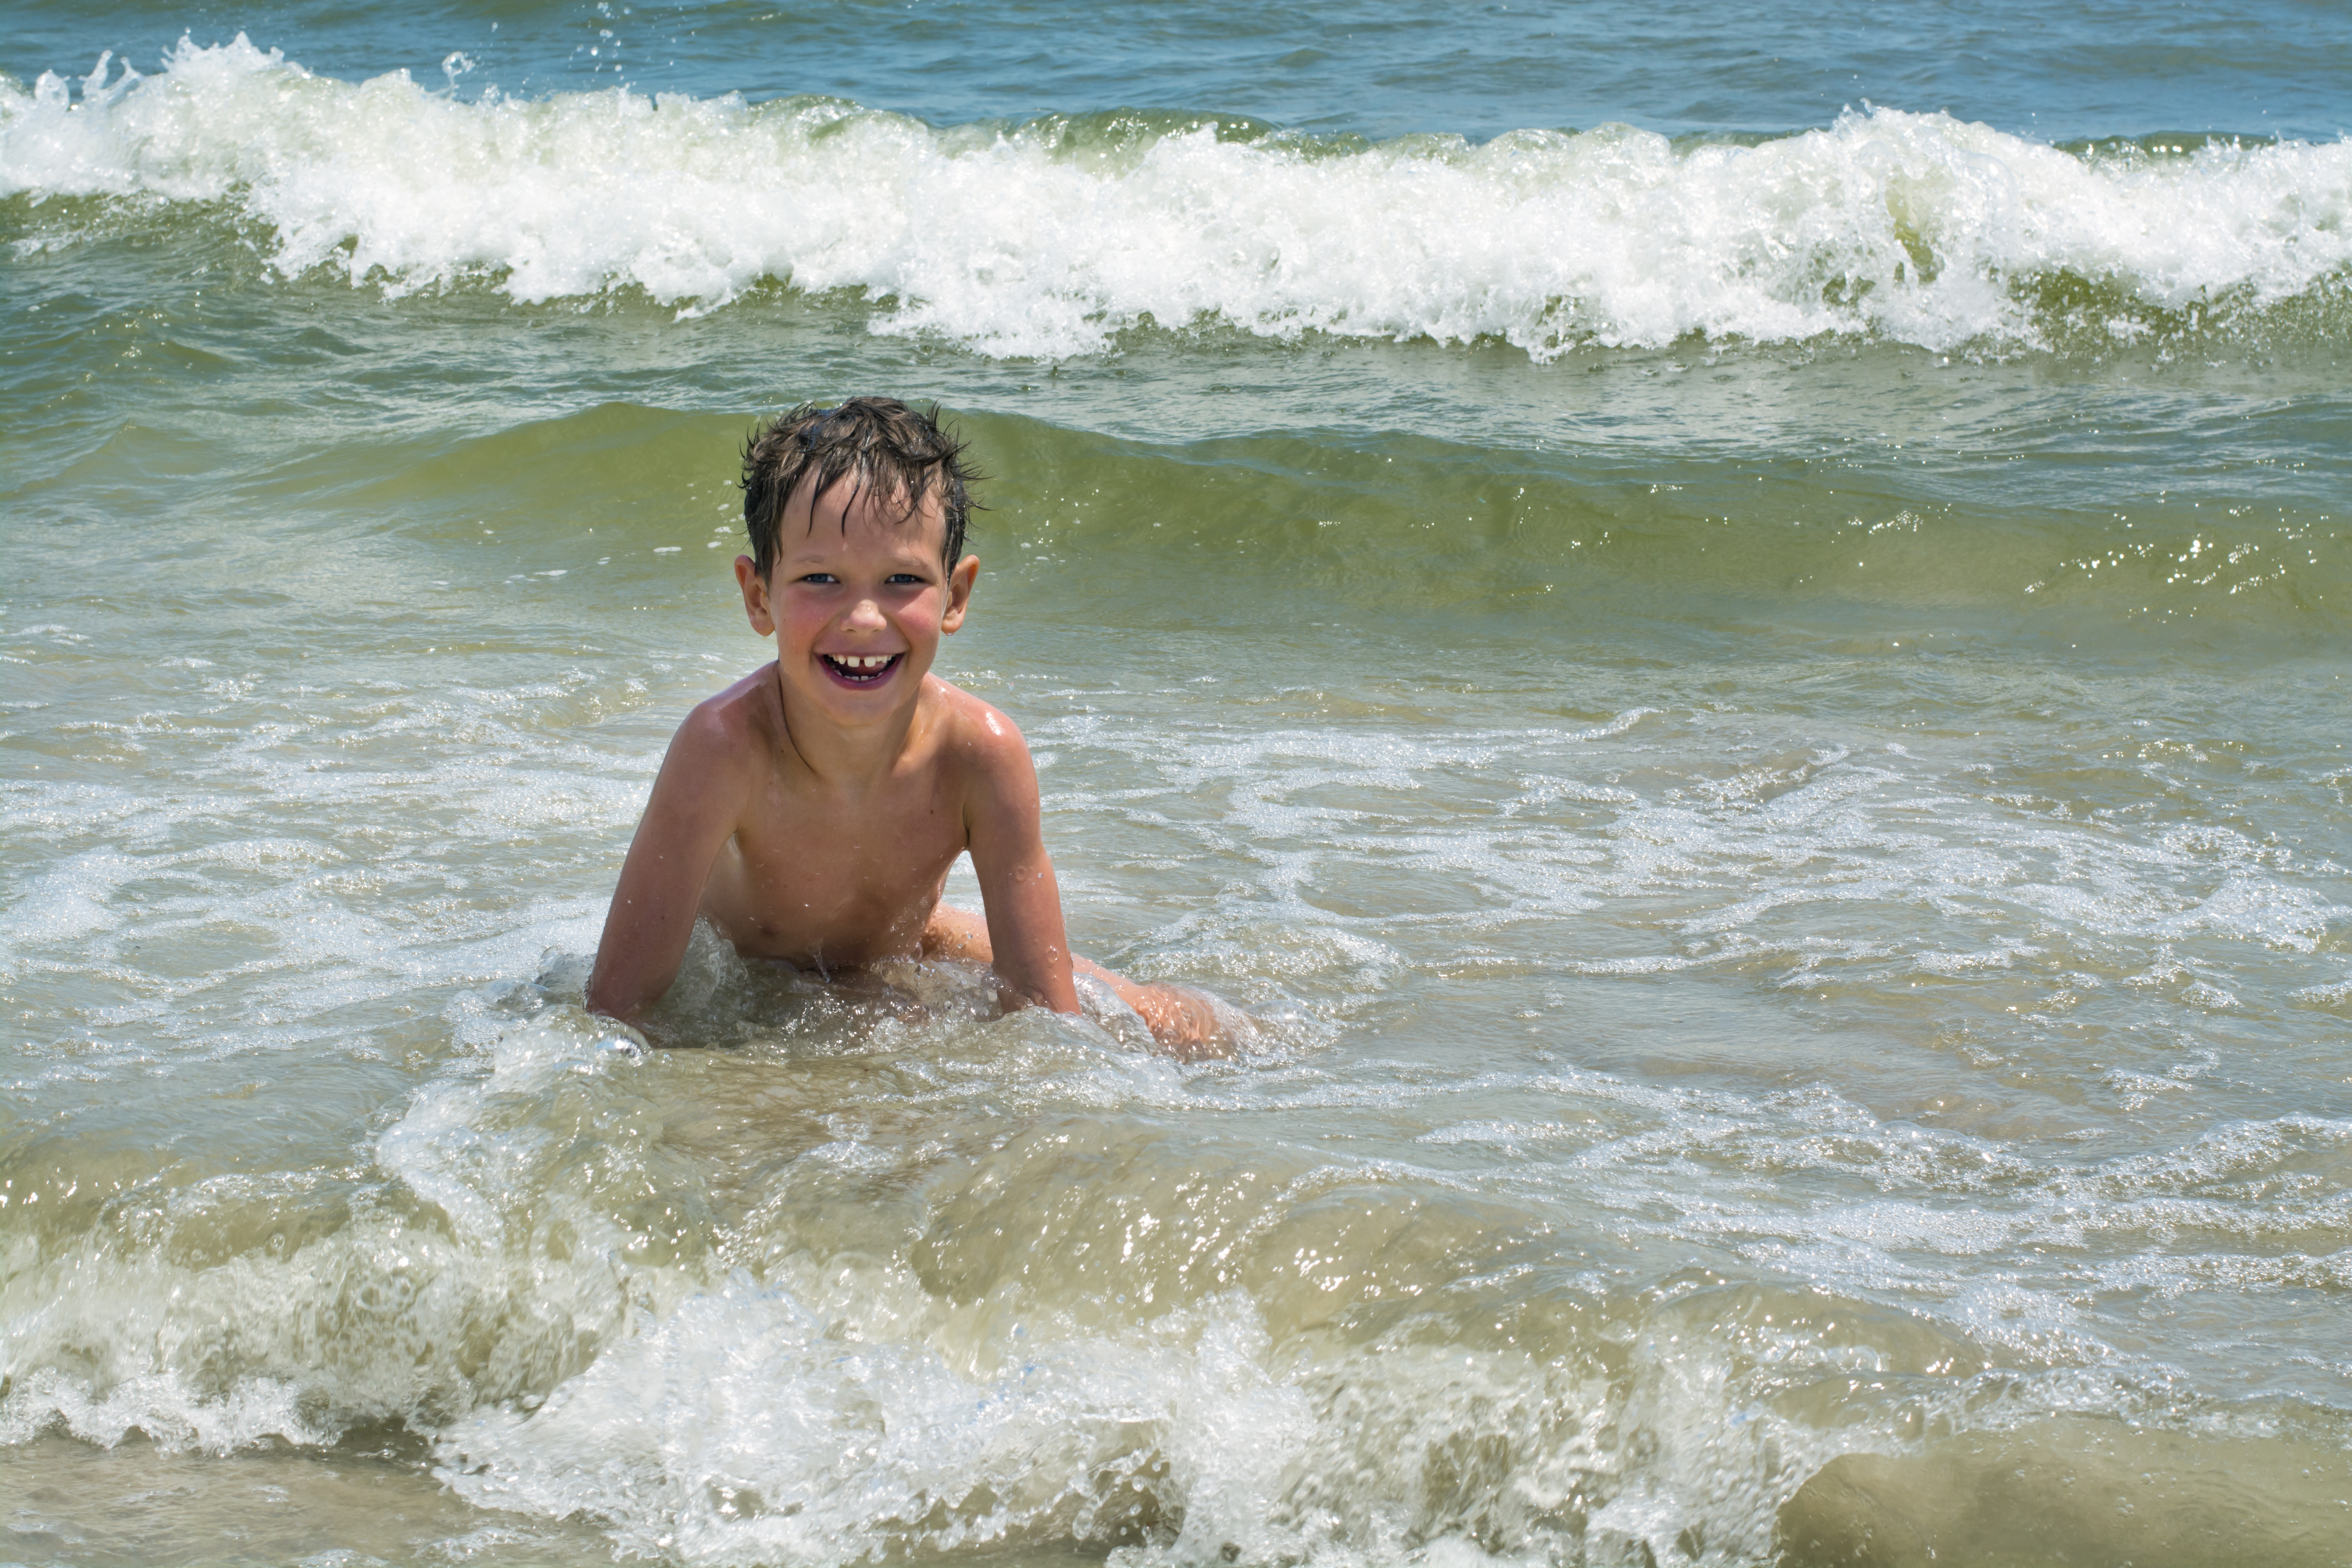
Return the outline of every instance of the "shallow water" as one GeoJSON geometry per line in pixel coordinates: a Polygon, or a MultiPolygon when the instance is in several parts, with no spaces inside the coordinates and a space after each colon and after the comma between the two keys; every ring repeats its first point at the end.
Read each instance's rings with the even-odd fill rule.
{"type": "Polygon", "coordinates": [[[2192,15],[1773,11],[1734,37],[1618,7],[1325,13],[518,5],[414,16],[37,5],[0,47],[0,309],[7,1068],[0,1084],[0,1556],[28,1563],[842,1563],[863,1558],[1355,1564],[2352,1562],[2352,775],[2347,36],[2332,11],[2245,4],[2192,15]],[[1075,942],[1127,972],[1210,987],[1263,1022],[1248,1060],[1186,1068],[1145,1054],[1119,1018],[996,1017],[982,977],[944,965],[831,982],[746,965],[706,941],[641,1037],[582,1012],[583,965],[661,746],[685,709],[760,660],[734,598],[735,451],[759,412],[867,389],[942,400],[987,471],[974,616],[940,664],[1028,733],[1075,942]]]}

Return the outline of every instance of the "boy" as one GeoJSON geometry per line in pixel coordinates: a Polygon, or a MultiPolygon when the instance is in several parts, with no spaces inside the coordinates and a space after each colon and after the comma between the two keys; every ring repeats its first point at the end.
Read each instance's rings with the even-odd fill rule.
{"type": "Polygon", "coordinates": [[[1231,1043],[1205,998],[1170,987],[1137,984],[1068,952],[1054,871],[1043,843],[1036,773],[1022,734],[994,708],[929,673],[940,639],[963,623],[979,561],[961,552],[969,504],[961,448],[929,418],[891,399],[859,397],[832,408],[797,407],[756,434],[744,457],[745,515],[752,552],[734,567],[752,629],[776,641],[777,659],[697,707],[675,734],[625,859],[586,992],[591,1009],[626,1020],[656,1002],[677,976],[696,919],[706,918],[742,952],[828,971],[894,958],[952,957],[992,967],[1003,1005],[1078,1011],[1073,970],[1098,979],[1145,1018],[1160,1047],[1182,1057],[1231,1054],[1231,1043]],[[982,889],[985,921],[939,901],[951,865],[969,851],[982,889]]]}

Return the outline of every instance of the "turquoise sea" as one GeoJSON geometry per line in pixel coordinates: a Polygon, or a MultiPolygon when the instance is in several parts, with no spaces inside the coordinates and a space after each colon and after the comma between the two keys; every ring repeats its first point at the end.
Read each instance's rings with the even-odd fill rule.
{"type": "Polygon", "coordinates": [[[2117,5],[1142,4],[14,1],[0,44],[0,1562],[31,1564],[981,1564],[1272,1568],[2352,1564],[2352,8],[2315,0],[2117,5]],[[761,414],[868,391],[940,403],[985,471],[974,613],[940,663],[1031,737],[1074,942],[1135,975],[1206,986],[1262,1020],[1255,1054],[1188,1068],[1145,1053],[1118,1019],[997,1016],[984,979],[950,965],[830,979],[745,963],[708,936],[640,1035],[582,1010],[585,962],[664,742],[687,709],[763,658],[735,598],[739,445],[761,414]]]}

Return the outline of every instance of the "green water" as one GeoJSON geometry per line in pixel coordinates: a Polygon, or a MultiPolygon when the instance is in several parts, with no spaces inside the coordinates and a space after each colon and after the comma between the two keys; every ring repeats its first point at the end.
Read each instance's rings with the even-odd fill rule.
{"type": "MultiPolygon", "coordinates": [[[[1257,46],[1235,18],[1182,80],[1240,83],[1199,110],[1111,114],[1171,46],[1145,27],[1098,94],[1058,63],[1045,123],[971,74],[935,121],[721,99],[718,45],[631,97],[542,80],[627,18],[513,8],[512,98],[290,70],[209,37],[129,88],[0,85],[1,988],[13,1028],[0,1080],[0,1556],[37,1563],[1086,1561],[1161,1563],[2339,1563],[2352,1479],[2352,728],[2345,145],[2322,140],[2331,34],[2269,77],[2257,5],[2234,63],[2183,76],[2186,105],[2269,81],[2287,134],[2049,105],[2075,143],[1906,109],[1789,124],[1695,31],[1656,44],[1724,100],[1591,133],[1537,132],[1524,59],[1482,104],[1425,33],[1391,31],[1386,109],[1216,74],[1257,46]],[[983,469],[974,612],[938,668],[1015,718],[1033,744],[1073,942],[1129,973],[1211,988],[1262,1021],[1256,1055],[1181,1068],[1108,1021],[997,1015],[986,977],[949,964],[831,981],[742,963],[705,933],[639,1046],[579,1006],[617,864],[672,728],[762,658],[734,589],[740,443],[761,413],[868,390],[940,401],[983,469]]],[[[285,23],[360,54],[478,43],[293,9],[285,23]]],[[[929,24],[985,54],[1059,22],[942,8],[929,24]]],[[[1621,28],[1603,84],[1627,96],[1650,79],[1621,28]]],[[[802,91],[859,46],[824,32],[802,91]]]]}

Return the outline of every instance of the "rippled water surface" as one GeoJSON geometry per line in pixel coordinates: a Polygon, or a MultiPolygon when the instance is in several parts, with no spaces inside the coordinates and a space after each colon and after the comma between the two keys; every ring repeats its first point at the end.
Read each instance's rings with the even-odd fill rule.
{"type": "Polygon", "coordinates": [[[0,44],[0,1560],[45,1563],[1067,1563],[1296,1565],[2352,1563],[2352,36],[2330,8],[2241,2],[2217,10],[1775,8],[1730,27],[1621,6],[1323,9],[502,5],[364,15],[317,5],[28,7],[0,44]],[[756,415],[866,390],[940,400],[986,471],[975,613],[940,665],[1027,732],[1075,943],[1129,973],[1209,987],[1261,1020],[1255,1054],[1189,1068],[1150,1055],[1118,1017],[998,1016],[984,976],[947,964],[826,979],[744,963],[707,935],[641,1036],[589,1017],[580,993],[622,850],[677,719],[761,658],[735,599],[736,452],[756,415]]]}

